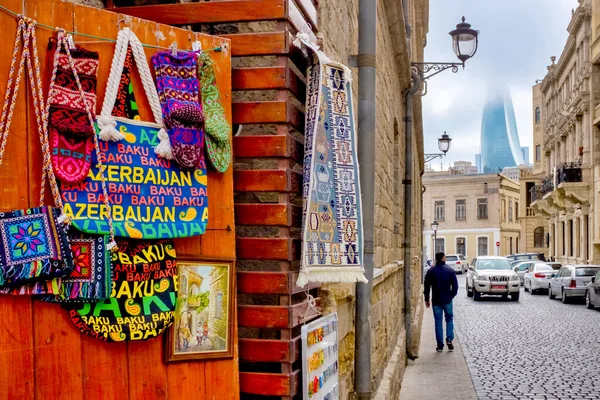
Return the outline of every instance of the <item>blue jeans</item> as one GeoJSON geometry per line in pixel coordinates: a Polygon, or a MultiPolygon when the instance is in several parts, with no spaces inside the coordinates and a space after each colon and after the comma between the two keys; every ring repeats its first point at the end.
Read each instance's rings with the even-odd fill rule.
{"type": "Polygon", "coordinates": [[[438,305],[432,305],[435,323],[435,331],[437,346],[441,348],[445,347],[444,346],[443,336],[443,314],[445,314],[446,326],[446,341],[454,341],[453,313],[452,302],[442,306],[438,305]]]}

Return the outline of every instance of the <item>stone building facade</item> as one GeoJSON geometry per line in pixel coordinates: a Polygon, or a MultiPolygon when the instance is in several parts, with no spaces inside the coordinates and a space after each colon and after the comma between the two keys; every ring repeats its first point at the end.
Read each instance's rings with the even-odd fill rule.
{"type": "MultiPolygon", "coordinates": [[[[414,97],[414,111],[413,144],[414,165],[413,170],[414,213],[404,216],[404,198],[405,136],[403,118],[405,114],[405,94],[411,86],[410,61],[422,61],[429,17],[429,0],[409,0],[409,18],[412,29],[412,37],[407,47],[406,32],[401,1],[382,0],[378,2],[377,52],[376,145],[375,165],[376,175],[374,244],[375,248],[375,275],[373,286],[371,327],[372,331],[372,389],[376,398],[397,398],[406,361],[404,290],[410,290],[412,298],[413,334],[412,348],[417,349],[420,330],[421,309],[417,307],[421,294],[421,235],[422,229],[420,207],[421,201],[421,175],[424,171],[421,105],[420,95],[414,97]],[[403,233],[405,223],[411,223],[413,230],[411,247],[413,258],[410,262],[403,260],[403,233]],[[411,268],[413,279],[411,288],[404,288],[404,268],[411,268]]],[[[325,53],[332,59],[350,65],[350,55],[358,54],[358,0],[334,0],[319,2],[322,35],[325,53]]],[[[322,286],[321,293],[326,299],[326,312],[336,310],[340,319],[340,398],[345,398],[353,390],[354,352],[354,318],[355,308],[354,285],[336,284],[322,286]]],[[[357,69],[353,68],[355,83],[358,77],[357,69]]]]}
{"type": "Polygon", "coordinates": [[[425,226],[423,234],[423,242],[428,259],[433,260],[435,252],[442,251],[448,254],[463,254],[469,261],[478,256],[489,255],[507,255],[517,253],[521,250],[519,245],[520,229],[518,210],[520,206],[520,184],[501,174],[454,175],[447,171],[442,172],[427,173],[422,177],[425,190],[423,201],[423,215],[425,226]],[[434,233],[431,229],[431,223],[435,220],[439,223],[434,242],[434,233]]]}
{"type": "Polygon", "coordinates": [[[597,194],[599,187],[600,171],[597,166],[600,153],[600,143],[598,126],[600,111],[597,106],[600,101],[599,90],[600,86],[599,57],[593,55],[598,53],[598,16],[600,1],[579,0],[579,5],[573,12],[568,28],[569,38],[558,60],[554,57],[539,88],[542,97],[539,120],[543,128],[543,156],[544,176],[530,190],[533,210],[545,217],[548,234],[549,256],[562,263],[595,263],[600,261],[600,254],[595,243],[600,243],[600,217],[593,211],[599,207],[597,194]]]}

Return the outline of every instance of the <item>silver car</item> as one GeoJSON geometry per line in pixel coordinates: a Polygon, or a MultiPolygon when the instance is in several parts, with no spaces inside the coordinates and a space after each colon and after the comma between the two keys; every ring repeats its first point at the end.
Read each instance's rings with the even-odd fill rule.
{"type": "Polygon", "coordinates": [[[536,262],[534,261],[521,261],[514,265],[513,269],[517,274],[519,276],[521,285],[525,284],[524,283],[524,277],[526,273],[536,262]]]}
{"type": "Polygon", "coordinates": [[[591,282],[592,277],[600,270],[600,266],[596,265],[565,265],[556,273],[551,276],[549,284],[549,296],[552,300],[557,296],[561,297],[563,303],[567,303],[574,298],[584,298],[586,291],[586,285],[591,282]]]}
{"type": "Polygon", "coordinates": [[[446,255],[446,264],[452,268],[458,274],[462,274],[468,271],[469,267],[469,264],[467,260],[464,255],[458,254],[453,254],[449,255],[446,255]]]}
{"type": "Polygon", "coordinates": [[[491,295],[501,295],[504,299],[511,295],[511,300],[518,301],[520,292],[520,281],[518,275],[511,267],[506,257],[488,256],[482,256],[474,259],[466,278],[466,291],[468,297],[473,297],[474,301],[479,301],[482,294],[491,295]]]}
{"type": "Polygon", "coordinates": [[[524,289],[527,293],[529,291],[532,295],[541,290],[547,291],[549,286],[549,281],[551,277],[555,272],[552,266],[542,262],[535,263],[534,265],[527,270],[524,276],[524,289]]]}

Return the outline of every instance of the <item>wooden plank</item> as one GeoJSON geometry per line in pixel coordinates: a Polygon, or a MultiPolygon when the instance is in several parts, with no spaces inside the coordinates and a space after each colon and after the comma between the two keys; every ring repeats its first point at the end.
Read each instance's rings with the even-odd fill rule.
{"type": "Polygon", "coordinates": [[[294,256],[293,246],[290,238],[260,238],[240,237],[236,239],[236,244],[237,258],[242,259],[280,260],[292,260],[294,256]]]}
{"type": "Polygon", "coordinates": [[[241,56],[277,55],[284,55],[289,53],[291,41],[291,35],[287,32],[266,32],[264,33],[247,33],[239,34],[219,35],[222,37],[231,40],[231,56],[241,56]]]}
{"type": "Polygon", "coordinates": [[[253,124],[276,123],[284,123],[288,122],[287,113],[288,106],[286,101],[265,101],[261,102],[245,102],[233,103],[233,124],[253,124]]]}
{"type": "MultiPolygon", "coordinates": [[[[128,370],[127,347],[126,343],[107,343],[85,335],[81,339],[81,354],[83,373],[83,393],[92,393],[99,398],[109,399],[122,397],[124,393],[128,393],[128,370]],[[98,378],[99,370],[102,374],[102,379],[98,378]]],[[[118,14],[105,12],[94,8],[75,6],[76,19],[71,17],[74,22],[74,30],[86,34],[107,37],[116,37],[118,30],[117,26],[118,14]]],[[[103,96],[108,75],[108,66],[105,66],[104,62],[112,59],[114,52],[114,46],[101,43],[87,43],[82,45],[87,49],[99,52],[100,61],[97,94],[103,96]]],[[[75,36],[75,41],[89,41],[84,38],[75,36]]],[[[78,330],[73,326],[74,331],[78,330]]]]}
{"type": "Polygon", "coordinates": [[[321,299],[316,297],[316,308],[310,307],[308,301],[305,301],[301,303],[295,304],[292,307],[292,327],[307,323],[319,316],[320,316],[320,309],[321,299]]]}
{"type": "Polygon", "coordinates": [[[289,5],[289,17],[288,19],[293,28],[298,32],[308,34],[310,39],[313,43],[317,43],[318,41],[316,37],[312,31],[312,25],[307,23],[303,15],[300,10],[292,0],[289,5]]]}
{"type": "Polygon", "coordinates": [[[267,396],[282,396],[291,397],[295,396],[298,390],[300,374],[300,370],[296,370],[289,374],[275,374],[267,373],[245,372],[240,372],[240,389],[242,393],[253,394],[267,396]]]}
{"type": "Polygon", "coordinates": [[[282,66],[275,66],[273,67],[265,67],[237,68],[233,69],[232,80],[232,88],[234,91],[241,90],[256,90],[279,89],[286,89],[286,67],[282,66]]]}
{"type": "Polygon", "coordinates": [[[235,207],[236,225],[258,225],[281,226],[290,226],[292,218],[292,206],[284,204],[237,204],[235,207]]]}
{"type": "Polygon", "coordinates": [[[318,31],[318,27],[319,23],[318,18],[318,13],[316,7],[312,0],[295,0],[298,5],[312,26],[313,30],[318,31]]]}
{"type": "Polygon", "coordinates": [[[292,171],[286,170],[243,170],[234,172],[234,187],[235,191],[242,192],[260,191],[263,192],[288,192],[291,188],[290,175],[292,171]]]}
{"type": "Polygon", "coordinates": [[[270,157],[285,158],[289,157],[289,145],[288,143],[291,138],[283,135],[253,135],[251,136],[237,136],[233,138],[233,151],[236,158],[261,158],[270,157]]]}
{"type": "Polygon", "coordinates": [[[238,293],[261,294],[290,294],[290,272],[274,272],[252,271],[237,271],[238,289],[238,293]]]}
{"type": "Polygon", "coordinates": [[[306,86],[298,74],[293,69],[288,67],[286,70],[286,86],[291,93],[302,103],[304,104],[306,99],[306,86]]]}
{"type": "MultiPolygon", "coordinates": [[[[32,327],[33,323],[32,300],[26,296],[2,296],[0,303],[0,317],[3,321],[0,325],[0,387],[0,399],[33,399],[35,387],[32,327]]],[[[12,124],[6,147],[3,164],[0,168],[0,211],[28,208],[29,204],[28,187],[27,183],[29,168],[16,167],[28,159],[28,135],[37,135],[36,131],[28,132],[27,110],[25,92],[28,86],[24,77],[14,112],[12,124]]],[[[7,39],[0,41],[0,52],[6,55],[5,61],[0,64],[0,98],[4,99],[10,64],[9,58],[11,54],[17,27],[17,19],[4,12],[0,12],[0,22],[7,39]]],[[[18,13],[23,13],[23,2],[19,0],[5,0],[2,5],[18,13]]]]}
{"type": "Polygon", "coordinates": [[[252,339],[239,339],[240,353],[240,361],[257,362],[273,362],[294,363],[298,358],[301,344],[299,335],[295,340],[274,340],[252,339]]]}
{"type": "MultiPolygon", "coordinates": [[[[205,365],[209,363],[196,362],[194,363],[171,363],[167,365],[168,387],[168,395],[170,399],[192,398],[203,399],[207,398],[206,394],[207,386],[205,371],[205,365]]],[[[224,369],[229,369],[230,368],[225,367],[224,369]]]]}
{"type": "Polygon", "coordinates": [[[118,12],[168,25],[213,24],[217,23],[283,20],[287,18],[287,4],[289,0],[230,0],[228,1],[220,1],[156,5],[123,7],[114,10],[118,12]]]}
{"type": "Polygon", "coordinates": [[[275,328],[284,329],[291,328],[292,308],[287,306],[238,305],[238,322],[239,326],[257,328],[275,328]]]}

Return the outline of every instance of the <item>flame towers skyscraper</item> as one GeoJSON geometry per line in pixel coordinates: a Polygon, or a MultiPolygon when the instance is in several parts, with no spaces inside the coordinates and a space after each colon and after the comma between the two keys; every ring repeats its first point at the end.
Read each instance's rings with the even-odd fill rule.
{"type": "Polygon", "coordinates": [[[481,168],[483,173],[492,173],[501,171],[505,167],[517,166],[524,163],[523,154],[520,145],[516,121],[512,100],[509,90],[505,87],[501,87],[489,96],[483,109],[481,133],[481,168]]]}

